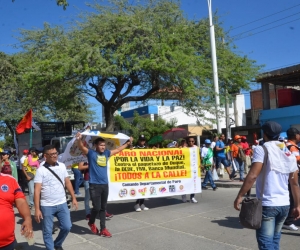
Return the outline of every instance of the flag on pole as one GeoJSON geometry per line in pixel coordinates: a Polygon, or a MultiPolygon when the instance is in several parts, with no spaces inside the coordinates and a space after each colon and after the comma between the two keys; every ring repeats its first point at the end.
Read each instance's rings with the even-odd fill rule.
{"type": "Polygon", "coordinates": [[[17,134],[21,134],[21,133],[25,132],[26,129],[31,129],[32,125],[32,109],[30,109],[22,119],[18,125],[17,124],[16,130],[17,134]]]}

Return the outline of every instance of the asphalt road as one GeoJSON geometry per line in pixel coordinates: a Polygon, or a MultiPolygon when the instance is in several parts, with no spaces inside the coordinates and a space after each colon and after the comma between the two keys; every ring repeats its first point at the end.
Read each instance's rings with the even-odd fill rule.
{"type": "MultiPolygon", "coordinates": [[[[134,201],[113,202],[108,204],[108,212],[114,214],[113,218],[107,222],[107,227],[114,237],[110,238],[104,238],[90,233],[85,216],[83,202],[83,198],[79,198],[79,210],[71,212],[73,226],[70,233],[64,243],[63,248],[66,250],[88,250],[107,249],[116,250],[120,249],[124,250],[143,249],[151,250],[164,249],[206,250],[253,249],[257,249],[255,230],[243,229],[239,223],[238,217],[238,213],[233,207],[233,202],[238,190],[237,188],[220,188],[216,191],[212,191],[212,189],[204,190],[202,194],[196,194],[197,204],[189,203],[182,203],[181,197],[159,198],[146,200],[146,204],[150,209],[149,211],[135,212],[133,209],[134,201]]],[[[32,246],[28,246],[25,239],[19,234],[20,226],[20,218],[17,214],[16,221],[16,237],[18,242],[17,249],[32,250],[45,249],[43,242],[41,230],[41,226],[35,223],[34,226],[36,245],[32,246]]],[[[281,249],[299,249],[299,231],[293,232],[284,230],[281,241],[281,249]]],[[[99,220],[97,220],[97,226],[99,226],[99,220]]],[[[300,226],[299,222],[294,223],[300,226]]]]}

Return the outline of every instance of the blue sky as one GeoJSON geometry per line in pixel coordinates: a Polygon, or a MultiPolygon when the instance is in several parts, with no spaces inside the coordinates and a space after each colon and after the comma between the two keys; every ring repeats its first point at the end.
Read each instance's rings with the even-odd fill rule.
{"type": "MultiPolygon", "coordinates": [[[[267,71],[300,63],[300,34],[300,4],[299,0],[253,0],[249,1],[243,0],[212,0],[213,12],[217,11],[223,24],[223,28],[226,30],[233,28],[229,35],[236,37],[235,43],[241,55],[246,55],[255,60],[260,64],[265,64],[264,70],[267,71]],[[240,36],[236,36],[242,33],[244,33],[240,36]]],[[[44,21],[54,25],[66,25],[71,22],[75,21],[80,9],[89,10],[84,1],[80,0],[69,0],[70,5],[66,11],[56,5],[55,0],[16,0],[13,4],[11,0],[1,0],[0,9],[0,50],[7,53],[14,53],[15,49],[11,46],[19,41],[15,38],[18,34],[18,29],[23,29],[42,28],[44,21]]],[[[182,0],[181,8],[189,19],[200,19],[208,16],[207,0],[182,0]]],[[[94,104],[98,114],[101,112],[101,105],[93,100],[89,100],[94,104]]],[[[246,94],[246,108],[249,108],[249,94],[246,94]]]]}

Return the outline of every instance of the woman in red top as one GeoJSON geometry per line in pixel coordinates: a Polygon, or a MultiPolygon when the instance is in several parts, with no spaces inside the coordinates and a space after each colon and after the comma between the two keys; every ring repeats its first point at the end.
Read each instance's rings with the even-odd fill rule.
{"type": "Polygon", "coordinates": [[[24,221],[21,227],[21,234],[29,238],[33,238],[33,233],[31,215],[30,210],[25,197],[23,193],[16,180],[10,175],[0,173],[0,225],[3,227],[0,231],[0,250],[14,250],[15,233],[14,235],[15,227],[15,217],[13,207],[14,203],[24,221]]]}

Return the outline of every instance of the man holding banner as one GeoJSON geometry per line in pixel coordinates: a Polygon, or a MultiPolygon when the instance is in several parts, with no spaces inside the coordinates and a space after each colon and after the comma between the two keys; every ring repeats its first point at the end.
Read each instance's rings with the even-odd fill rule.
{"type": "Polygon", "coordinates": [[[82,153],[87,156],[89,164],[89,183],[90,195],[92,202],[93,207],[91,211],[91,215],[88,224],[92,232],[93,233],[98,235],[99,231],[95,224],[96,217],[100,212],[100,236],[107,237],[112,237],[111,233],[107,230],[105,225],[106,219],[105,214],[108,196],[109,191],[108,187],[108,183],[107,164],[109,157],[119,153],[123,150],[128,146],[132,144],[133,139],[132,137],[123,145],[116,149],[111,150],[107,150],[105,140],[100,137],[96,138],[93,143],[95,147],[95,150],[86,148],[82,141],[82,137],[81,133],[77,133],[76,137],[78,146],[82,153]]]}

